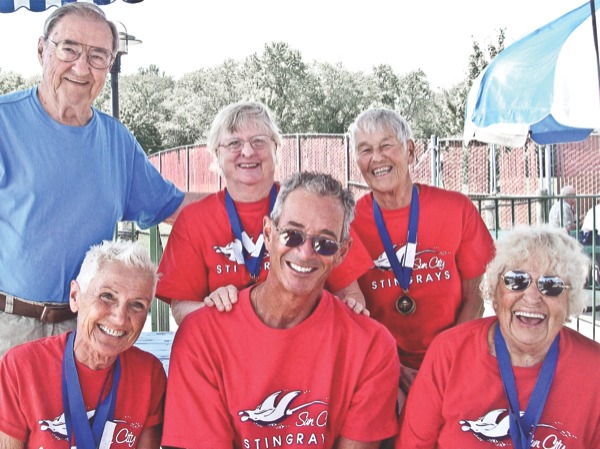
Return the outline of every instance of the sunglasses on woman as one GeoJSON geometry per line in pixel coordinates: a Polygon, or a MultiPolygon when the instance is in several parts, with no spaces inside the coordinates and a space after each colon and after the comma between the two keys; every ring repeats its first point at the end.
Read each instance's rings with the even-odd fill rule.
{"type": "Polygon", "coordinates": [[[283,230],[276,229],[279,235],[279,239],[281,243],[288,247],[293,248],[301,246],[307,239],[311,240],[314,251],[318,254],[324,256],[332,256],[339,250],[340,246],[337,241],[323,237],[310,235],[298,230],[292,229],[281,229],[283,230]]]}
{"type": "MultiPolygon", "coordinates": [[[[570,285],[566,284],[559,276],[548,276],[544,275],[539,277],[537,281],[537,288],[543,295],[553,297],[559,296],[564,290],[570,288],[570,285]]],[[[532,284],[532,278],[530,274],[526,272],[518,270],[512,270],[503,274],[501,277],[506,287],[512,291],[524,291],[532,284]]]]}

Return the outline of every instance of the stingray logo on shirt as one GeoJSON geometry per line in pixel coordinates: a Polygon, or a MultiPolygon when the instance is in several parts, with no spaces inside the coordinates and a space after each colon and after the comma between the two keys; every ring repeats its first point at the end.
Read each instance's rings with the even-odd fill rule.
{"type": "MultiPolygon", "coordinates": [[[[392,270],[391,264],[387,255],[384,250],[383,252],[378,258],[373,261],[375,267],[381,270],[392,270]]],[[[404,260],[407,252],[407,245],[405,245],[396,251],[396,255],[401,266],[404,264],[404,260]]],[[[425,250],[415,253],[415,262],[413,268],[413,270],[417,269],[417,261],[421,259],[416,257],[422,254],[427,253],[435,253],[435,250],[425,250]]],[[[394,249],[398,246],[394,245],[394,249]]]]}
{"type": "Polygon", "coordinates": [[[263,449],[272,448],[282,444],[293,445],[323,445],[325,441],[325,433],[319,429],[326,428],[328,416],[327,402],[316,400],[306,402],[294,401],[303,392],[299,390],[290,391],[279,398],[283,391],[279,390],[269,395],[253,409],[242,410],[238,413],[242,422],[251,422],[261,427],[269,427],[273,429],[272,435],[255,439],[243,438],[243,444],[245,448],[263,449]]]}
{"type": "MultiPolygon", "coordinates": [[[[106,443],[100,446],[100,449],[108,449],[113,443],[118,444],[123,444],[129,447],[134,447],[136,443],[136,435],[131,432],[128,428],[124,427],[115,432],[118,423],[127,423],[122,420],[115,420],[106,422],[104,430],[104,434],[107,435],[107,431],[112,433],[112,438],[102,438],[106,443]]],[[[43,419],[38,421],[41,431],[49,431],[56,440],[67,440],[67,430],[65,417],[64,413],[53,419],[43,419]]],[[[95,410],[91,410],[87,412],[87,419],[91,421],[95,414],[95,410]]],[[[135,427],[140,426],[137,424],[132,426],[135,427]]]]}
{"type": "MultiPolygon", "coordinates": [[[[414,254],[413,270],[411,279],[411,283],[421,284],[445,281],[449,280],[451,276],[449,271],[446,267],[446,258],[452,255],[448,252],[444,252],[431,249],[425,249],[414,254]]],[[[398,287],[399,283],[395,276],[391,276],[385,275],[381,278],[374,274],[371,281],[371,289],[376,290],[382,288],[387,288],[398,287]]],[[[384,250],[374,261],[374,269],[380,270],[380,272],[392,272],[392,266],[384,250]]],[[[406,244],[395,252],[401,265],[402,265],[407,253],[406,244]]]]}
{"type": "MultiPolygon", "coordinates": [[[[506,446],[505,440],[510,441],[509,424],[510,417],[506,409],[495,409],[474,420],[460,420],[461,430],[465,432],[471,432],[478,440],[490,443],[494,443],[495,446],[502,447],[506,446]]],[[[567,431],[563,431],[552,425],[540,423],[537,427],[538,429],[543,428],[552,429],[550,433],[546,433],[538,439],[534,438],[531,445],[532,448],[568,449],[565,439],[577,438],[567,431]]],[[[521,410],[520,414],[521,416],[525,413],[521,410]]]]}
{"type": "Polygon", "coordinates": [[[252,257],[259,257],[263,244],[264,238],[262,234],[260,235],[255,244],[245,231],[242,234],[242,241],[236,239],[224,246],[213,246],[213,248],[217,254],[223,254],[230,261],[235,262],[238,264],[245,264],[243,249],[246,249],[247,253],[252,257]]]}
{"type": "Polygon", "coordinates": [[[260,425],[268,425],[277,423],[292,415],[302,409],[314,404],[318,404],[327,405],[327,403],[322,401],[317,400],[302,404],[295,407],[291,407],[292,401],[302,392],[298,390],[292,391],[286,394],[276,403],[278,397],[283,391],[278,391],[270,395],[254,409],[239,411],[241,421],[251,420],[260,425]]]}

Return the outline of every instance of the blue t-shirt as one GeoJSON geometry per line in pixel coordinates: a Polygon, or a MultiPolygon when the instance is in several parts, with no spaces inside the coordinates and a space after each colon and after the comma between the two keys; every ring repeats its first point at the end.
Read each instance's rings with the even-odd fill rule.
{"type": "Polygon", "coordinates": [[[117,221],[135,221],[142,229],[158,224],[174,212],[183,200],[183,193],[167,180],[152,166],[141,147],[130,132],[117,120],[95,109],[91,120],[86,126],[67,126],[54,121],[43,108],[37,96],[37,88],[0,96],[0,291],[25,299],[35,301],[68,302],[70,281],[76,278],[85,254],[92,245],[112,238],[117,221]]]}

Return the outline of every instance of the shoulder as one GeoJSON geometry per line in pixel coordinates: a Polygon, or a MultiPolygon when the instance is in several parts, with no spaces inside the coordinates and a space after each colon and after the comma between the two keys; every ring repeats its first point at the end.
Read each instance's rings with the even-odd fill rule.
{"type": "Polygon", "coordinates": [[[21,370],[32,369],[36,367],[48,367],[50,362],[56,360],[62,360],[63,357],[67,333],[59,335],[41,338],[36,340],[21,344],[10,349],[1,359],[4,366],[9,365],[17,366],[21,370]]]}
{"type": "Polygon", "coordinates": [[[215,211],[215,208],[224,207],[224,191],[217,191],[219,192],[212,193],[201,199],[190,203],[182,210],[181,214],[183,214],[186,216],[191,214],[194,215],[208,211],[215,211]]]}
{"type": "Polygon", "coordinates": [[[14,104],[19,102],[25,100],[29,99],[32,95],[35,95],[35,87],[30,89],[24,90],[8,93],[9,94],[0,95],[0,106],[14,104]]]}
{"type": "Polygon", "coordinates": [[[127,364],[127,368],[136,370],[136,375],[151,375],[152,377],[156,376],[157,372],[164,374],[163,366],[159,359],[154,355],[135,346],[132,346],[123,353],[123,363],[127,364]]]}
{"type": "Polygon", "coordinates": [[[347,339],[361,340],[364,342],[370,342],[377,341],[395,348],[396,344],[395,340],[387,328],[380,322],[372,318],[362,314],[358,315],[354,312],[338,298],[326,290],[324,290],[324,298],[332,302],[333,308],[333,321],[336,327],[341,328],[347,339]]]}
{"type": "Polygon", "coordinates": [[[373,215],[373,203],[371,193],[367,193],[357,200],[355,210],[355,217],[352,223],[355,225],[371,219],[373,215]]]}
{"type": "Polygon", "coordinates": [[[464,194],[458,191],[448,190],[423,184],[419,184],[420,192],[423,201],[438,202],[445,202],[449,201],[457,203],[468,204],[472,204],[471,200],[464,194]]]}
{"type": "Polygon", "coordinates": [[[586,360],[586,364],[589,364],[597,368],[600,364],[600,343],[599,343],[568,327],[563,327],[560,334],[561,336],[561,345],[565,345],[570,353],[577,352],[577,357],[586,360]]]}
{"type": "Polygon", "coordinates": [[[360,197],[356,202],[356,207],[357,209],[361,208],[365,208],[372,207],[372,198],[370,194],[371,193],[366,193],[360,197]]]}
{"type": "Polygon", "coordinates": [[[436,350],[443,350],[448,347],[454,351],[465,345],[472,345],[478,342],[485,341],[489,327],[498,319],[494,316],[472,320],[452,327],[438,334],[433,340],[430,346],[432,352],[436,350]]]}
{"type": "Polygon", "coordinates": [[[113,130],[115,132],[119,132],[132,137],[130,138],[135,139],[133,135],[124,124],[112,116],[108,114],[93,107],[93,110],[97,123],[109,130],[113,130]]]}

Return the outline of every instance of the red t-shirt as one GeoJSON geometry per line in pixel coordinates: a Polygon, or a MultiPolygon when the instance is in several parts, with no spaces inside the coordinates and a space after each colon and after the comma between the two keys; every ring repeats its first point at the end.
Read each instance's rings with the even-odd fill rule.
{"type": "MultiPolygon", "coordinates": [[[[0,431],[20,441],[26,441],[25,448],[36,449],[42,448],[69,449],[62,400],[62,388],[61,383],[62,363],[67,334],[57,336],[44,338],[12,348],[0,360],[0,431]]],[[[131,348],[121,354],[121,374],[114,417],[114,427],[110,449],[135,449],[142,429],[162,424],[166,376],[162,365],[156,357],[135,347],[131,348]]],[[[76,361],[78,374],[88,415],[94,414],[107,373],[111,368],[100,370],[92,370],[76,361]]],[[[110,391],[110,383],[105,391],[110,391]]]]}
{"type": "Polygon", "coordinates": [[[378,441],[395,435],[397,428],[395,409],[399,371],[399,365],[393,338],[381,324],[363,315],[357,315],[330,293],[324,291],[318,306],[307,319],[291,329],[273,329],[263,324],[255,314],[249,299],[249,288],[240,292],[240,301],[230,314],[219,314],[214,308],[204,308],[191,313],[182,323],[175,337],[170,364],[162,445],[169,446],[199,448],[241,448],[268,449],[280,446],[292,448],[331,448],[339,436],[361,441],[378,441]]]}
{"type": "MultiPolygon", "coordinates": [[[[475,207],[465,195],[420,184],[419,202],[420,209],[415,260],[408,294],[416,303],[415,313],[408,315],[402,315],[396,311],[396,301],[403,293],[387,258],[374,220],[372,195],[365,195],[358,201],[356,216],[352,226],[367,249],[372,260],[371,269],[358,280],[372,317],[383,323],[396,338],[401,362],[407,366],[418,369],[428,346],[435,335],[454,325],[462,304],[462,281],[482,275],[494,252],[494,244],[489,232],[475,207]]],[[[406,244],[410,206],[395,210],[382,210],[384,221],[395,250],[402,255],[406,244]]]]}
{"type": "MultiPolygon", "coordinates": [[[[217,288],[232,284],[241,290],[250,284],[250,275],[243,260],[241,243],[234,236],[228,217],[225,204],[225,191],[220,191],[188,206],[182,210],[173,227],[159,266],[159,271],[162,275],[157,287],[157,296],[168,302],[172,299],[181,300],[202,301],[217,288]]],[[[332,271],[326,285],[329,290],[335,292],[349,285],[370,267],[371,261],[363,245],[355,235],[351,234],[353,243],[349,253],[341,264],[332,271]]],[[[262,239],[263,217],[269,215],[269,196],[259,201],[250,203],[235,202],[235,206],[243,228],[255,245],[262,239]]],[[[265,252],[259,279],[265,281],[270,263],[268,252],[265,252]]]]}
{"type": "MultiPolygon", "coordinates": [[[[496,358],[488,352],[487,333],[497,317],[490,317],[462,324],[440,334],[431,344],[412,387],[403,411],[400,434],[396,444],[396,449],[456,449],[476,449],[514,447],[508,432],[508,405],[496,358]]],[[[550,392],[533,439],[532,448],[583,449],[600,448],[600,376],[597,371],[600,364],[600,344],[564,326],[560,332],[559,357],[550,392]]],[[[513,367],[521,411],[525,411],[541,367],[541,363],[533,367],[513,367]]]]}

